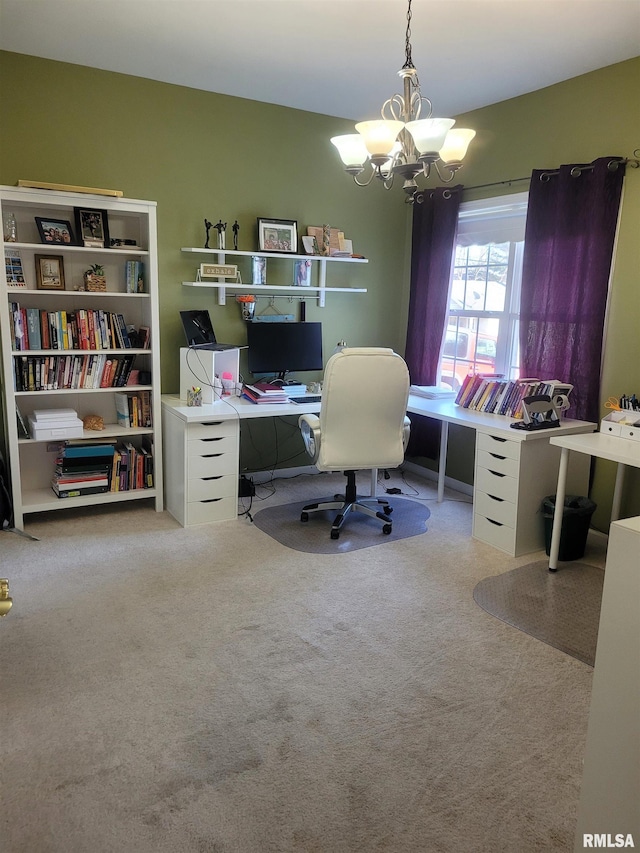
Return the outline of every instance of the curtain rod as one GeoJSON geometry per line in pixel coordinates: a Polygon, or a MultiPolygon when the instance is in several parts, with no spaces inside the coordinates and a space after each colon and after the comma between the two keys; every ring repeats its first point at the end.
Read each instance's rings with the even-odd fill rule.
{"type": "MultiPolygon", "coordinates": [[[[531,181],[531,176],[527,176],[468,187],[463,187],[463,192],[496,186],[505,185],[510,185],[517,182],[531,181]]],[[[608,170],[615,171],[621,165],[628,165],[634,168],[640,168],[640,160],[632,158],[614,158],[607,163],[608,170]]],[[[585,165],[575,166],[570,173],[574,177],[578,177],[583,171],[592,170],[594,167],[594,163],[585,165]]],[[[547,181],[551,176],[559,174],[560,169],[554,170],[545,170],[540,176],[540,180],[547,181]]],[[[640,149],[635,149],[633,155],[639,156],[640,149]]]]}

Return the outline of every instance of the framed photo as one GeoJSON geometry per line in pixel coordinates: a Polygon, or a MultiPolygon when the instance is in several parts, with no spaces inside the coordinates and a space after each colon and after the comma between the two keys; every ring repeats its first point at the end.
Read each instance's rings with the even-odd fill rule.
{"type": "Polygon", "coordinates": [[[107,210],[103,210],[80,207],[81,208],[74,208],[76,229],[79,245],[94,248],[110,248],[107,210]]]}
{"type": "Polygon", "coordinates": [[[37,289],[65,290],[65,286],[63,262],[63,257],[58,255],[35,255],[36,273],[37,289]]]}
{"type": "Polygon", "coordinates": [[[312,262],[309,260],[299,260],[294,262],[294,286],[300,286],[307,287],[311,286],[311,268],[312,262]]]}
{"type": "Polygon", "coordinates": [[[258,218],[258,236],[259,250],[265,252],[297,253],[297,222],[292,220],[285,220],[258,218]]]}
{"type": "Polygon", "coordinates": [[[70,222],[64,220],[60,220],[49,218],[35,217],[35,219],[40,237],[42,243],[48,244],[71,245],[75,244],[74,237],[70,222]]]}

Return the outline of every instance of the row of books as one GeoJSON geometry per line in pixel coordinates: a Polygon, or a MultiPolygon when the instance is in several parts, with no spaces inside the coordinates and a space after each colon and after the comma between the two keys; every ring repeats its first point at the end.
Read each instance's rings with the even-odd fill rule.
{"type": "Polygon", "coordinates": [[[129,442],[118,443],[115,439],[104,442],[68,442],[57,459],[51,484],[53,490],[59,498],[77,497],[84,495],[154,488],[153,444],[149,436],[144,436],[140,448],[129,442]]]}
{"type": "Polygon", "coordinates": [[[138,373],[133,368],[136,355],[111,356],[104,353],[91,355],[14,356],[15,391],[44,391],[64,389],[92,389],[124,386],[131,383],[138,373]]]}
{"type": "Polygon", "coordinates": [[[546,395],[553,396],[560,385],[564,388],[571,387],[557,381],[544,381],[534,378],[526,378],[514,380],[508,380],[502,376],[491,374],[469,374],[465,379],[456,397],[455,402],[462,407],[478,411],[503,415],[517,419],[523,416],[521,404],[523,398],[535,395],[546,395]]]}
{"type": "Polygon", "coordinates": [[[148,389],[134,393],[130,393],[118,392],[114,394],[114,398],[116,410],[117,424],[124,428],[142,427],[147,428],[152,426],[151,392],[148,389]]]}
{"type": "Polygon", "coordinates": [[[254,403],[260,404],[289,403],[289,398],[282,387],[271,385],[268,383],[256,383],[252,385],[248,384],[243,384],[242,396],[254,403]]]}
{"type": "Polygon", "coordinates": [[[10,308],[13,321],[11,329],[12,349],[21,351],[46,349],[59,350],[83,350],[124,349],[136,346],[147,349],[150,345],[149,327],[142,327],[132,336],[121,313],[110,312],[96,309],[78,309],[74,311],[48,311],[44,309],[23,307],[17,302],[12,302],[10,308]]]}
{"type": "Polygon", "coordinates": [[[145,436],[141,447],[137,447],[130,442],[119,443],[115,449],[109,487],[109,491],[116,492],[153,488],[154,482],[153,445],[149,437],[145,436]]]}

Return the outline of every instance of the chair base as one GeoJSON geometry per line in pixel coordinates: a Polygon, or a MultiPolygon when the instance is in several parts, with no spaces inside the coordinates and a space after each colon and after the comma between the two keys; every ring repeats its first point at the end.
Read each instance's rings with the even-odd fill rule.
{"type": "Polygon", "coordinates": [[[383,521],[382,533],[387,535],[392,532],[392,522],[390,515],[393,510],[385,498],[368,498],[358,497],[356,492],[355,471],[344,471],[347,480],[346,492],[344,497],[336,495],[336,500],[309,504],[303,507],[300,518],[302,522],[308,521],[309,513],[320,511],[336,509],[340,511],[335,518],[330,531],[331,539],[338,539],[342,528],[350,512],[358,512],[383,521]],[[381,511],[375,507],[382,507],[381,511]]]}

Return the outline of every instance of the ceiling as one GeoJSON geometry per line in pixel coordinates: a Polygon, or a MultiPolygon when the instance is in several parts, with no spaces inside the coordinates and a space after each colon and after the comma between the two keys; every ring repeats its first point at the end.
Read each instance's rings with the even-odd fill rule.
{"type": "MultiPolygon", "coordinates": [[[[0,48],[8,50],[355,120],[378,117],[383,101],[402,88],[397,72],[404,63],[408,0],[0,0],[0,48]]],[[[433,101],[435,115],[453,115],[511,98],[640,54],[640,0],[413,0],[411,28],[412,55],[424,94],[433,101]]]]}

